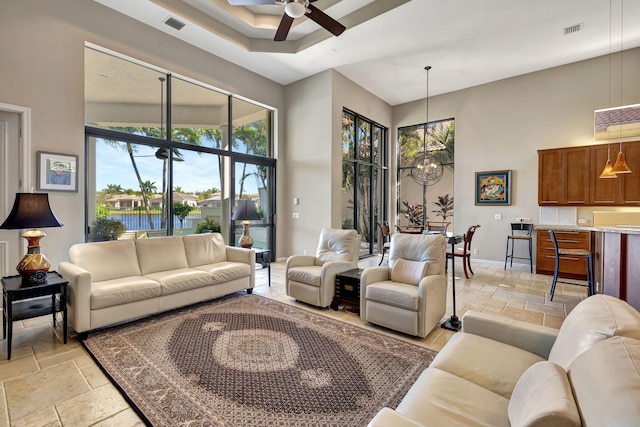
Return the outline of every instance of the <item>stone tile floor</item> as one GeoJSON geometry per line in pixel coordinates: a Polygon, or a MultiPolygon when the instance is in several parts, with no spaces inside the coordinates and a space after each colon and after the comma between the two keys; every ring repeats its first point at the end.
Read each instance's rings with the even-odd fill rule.
{"type": "MultiPolygon", "coordinates": [[[[12,361],[6,361],[6,340],[0,344],[0,426],[115,426],[122,427],[143,425],[139,418],[80,345],[72,332],[67,345],[63,345],[58,336],[60,329],[52,330],[50,315],[14,323],[12,361]]],[[[468,310],[485,311],[508,318],[558,328],[564,318],[578,302],[588,296],[583,282],[576,282],[581,285],[558,284],[553,302],[549,301],[550,276],[530,274],[528,266],[504,270],[502,264],[477,261],[471,261],[476,275],[465,280],[460,264],[456,266],[456,314],[460,317],[468,310]]],[[[284,282],[284,262],[274,262],[271,267],[272,279],[269,287],[265,268],[257,271],[255,293],[356,325],[394,336],[439,351],[452,335],[452,331],[437,327],[424,339],[415,338],[362,322],[358,315],[342,310],[321,309],[297,302],[286,296],[284,282]]],[[[359,261],[360,268],[377,265],[379,258],[373,257],[359,261]]],[[[443,321],[452,315],[452,298],[449,298],[447,312],[443,321]]],[[[451,275],[449,271],[449,282],[451,288],[451,275]]]]}

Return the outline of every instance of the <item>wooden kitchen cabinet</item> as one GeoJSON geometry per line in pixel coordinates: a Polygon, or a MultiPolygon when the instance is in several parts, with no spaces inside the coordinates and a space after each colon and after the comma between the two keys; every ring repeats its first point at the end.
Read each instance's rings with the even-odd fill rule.
{"type": "MultiPolygon", "coordinates": [[[[538,150],[538,205],[543,206],[640,206],[640,141],[622,142],[622,150],[626,161],[633,173],[627,174],[619,174],[617,178],[603,179],[599,178],[608,158],[608,144],[603,144],[588,146],[538,150]]],[[[611,143],[610,147],[611,151],[610,158],[613,165],[621,148],[619,143],[611,143]]]]}
{"type": "MultiPolygon", "coordinates": [[[[548,233],[547,230],[536,230],[536,273],[552,275],[554,271],[555,263],[555,250],[548,233]]],[[[561,230],[556,230],[555,232],[559,247],[569,249],[583,249],[591,251],[591,232],[587,231],[561,230]]],[[[559,277],[586,280],[587,276],[587,272],[586,263],[583,257],[564,257],[560,260],[559,271],[559,277]]]]}
{"type": "Polygon", "coordinates": [[[590,146],[564,148],[538,151],[539,160],[538,179],[538,204],[542,206],[588,206],[589,199],[590,155],[590,146]]]}

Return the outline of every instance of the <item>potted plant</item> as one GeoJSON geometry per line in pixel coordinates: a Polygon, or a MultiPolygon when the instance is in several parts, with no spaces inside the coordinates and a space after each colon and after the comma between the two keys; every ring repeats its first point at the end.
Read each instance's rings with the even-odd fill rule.
{"type": "Polygon", "coordinates": [[[452,216],[453,212],[454,205],[454,201],[453,197],[450,197],[448,193],[437,197],[437,201],[432,203],[439,209],[430,211],[443,219],[441,220],[446,221],[448,217],[452,216]]]}

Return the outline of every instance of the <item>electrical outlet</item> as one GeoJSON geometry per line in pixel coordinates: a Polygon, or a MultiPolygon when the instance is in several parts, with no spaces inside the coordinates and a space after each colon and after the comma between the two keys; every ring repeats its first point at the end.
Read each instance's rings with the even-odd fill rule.
{"type": "Polygon", "coordinates": [[[297,212],[293,212],[292,214],[292,218],[297,219],[299,218],[299,213],[297,212]]]}
{"type": "Polygon", "coordinates": [[[479,250],[475,248],[473,250],[473,254],[475,255],[479,254],[479,250]]]}
{"type": "Polygon", "coordinates": [[[587,220],[585,219],[578,219],[578,224],[587,224],[587,220]]]}
{"type": "Polygon", "coordinates": [[[494,215],[494,219],[497,220],[501,220],[502,218],[502,214],[497,213],[497,214],[494,215]]]}

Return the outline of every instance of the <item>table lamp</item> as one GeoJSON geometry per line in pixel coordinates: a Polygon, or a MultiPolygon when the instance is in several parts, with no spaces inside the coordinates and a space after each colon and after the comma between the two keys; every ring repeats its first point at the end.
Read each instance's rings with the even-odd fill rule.
{"type": "Polygon", "coordinates": [[[241,237],[239,242],[241,247],[246,248],[251,248],[253,244],[253,239],[249,233],[249,228],[250,220],[256,220],[261,219],[257,212],[256,205],[254,201],[247,199],[242,199],[237,201],[236,209],[232,216],[232,220],[242,220],[243,230],[243,236],[241,237]]]}
{"type": "Polygon", "coordinates": [[[47,258],[40,252],[40,239],[47,235],[36,228],[53,227],[59,227],[63,225],[51,210],[47,193],[17,193],[13,207],[9,215],[0,227],[0,229],[30,229],[21,235],[28,241],[28,250],[16,268],[25,283],[33,283],[37,284],[46,282],[47,273],[51,265],[47,258]]]}

